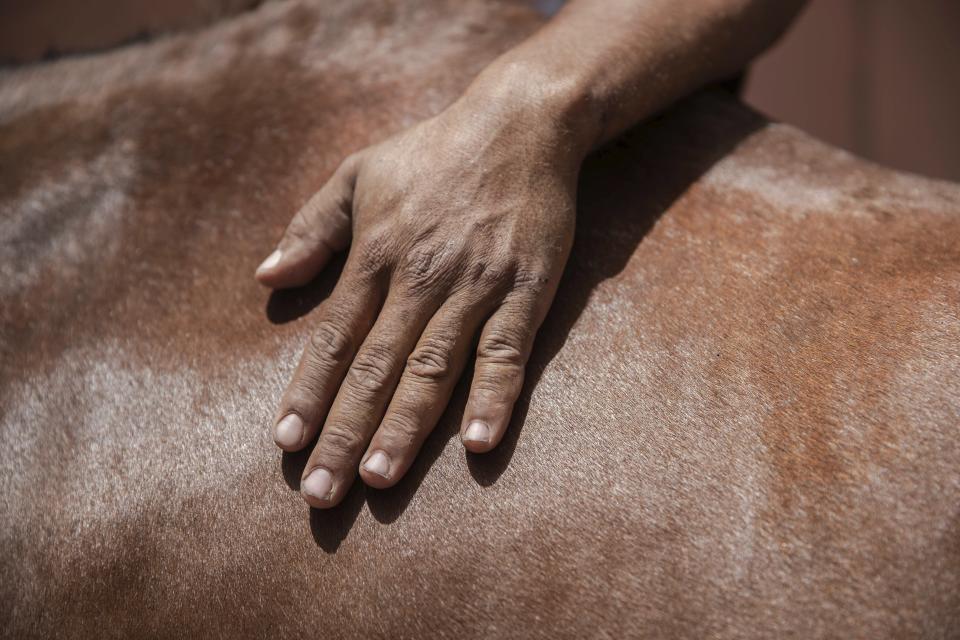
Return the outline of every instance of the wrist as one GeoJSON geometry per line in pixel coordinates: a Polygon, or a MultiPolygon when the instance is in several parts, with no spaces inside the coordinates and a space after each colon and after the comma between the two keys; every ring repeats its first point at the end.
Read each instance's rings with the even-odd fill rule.
{"type": "Polygon", "coordinates": [[[477,77],[456,104],[475,113],[482,112],[514,123],[518,131],[546,140],[579,164],[600,139],[602,126],[595,103],[589,90],[572,75],[553,72],[541,65],[527,61],[514,61],[501,59],[489,66],[477,77]]]}

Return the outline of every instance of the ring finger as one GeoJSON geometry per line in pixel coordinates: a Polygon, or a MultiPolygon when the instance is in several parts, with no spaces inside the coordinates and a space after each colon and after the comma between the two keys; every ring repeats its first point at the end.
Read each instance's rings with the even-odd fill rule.
{"type": "Polygon", "coordinates": [[[380,426],[376,432],[364,456],[360,474],[366,484],[379,488],[391,487],[406,473],[426,438],[432,431],[445,409],[455,386],[470,356],[472,341],[486,315],[486,307],[465,294],[447,301],[430,321],[406,363],[406,367],[380,426]]]}

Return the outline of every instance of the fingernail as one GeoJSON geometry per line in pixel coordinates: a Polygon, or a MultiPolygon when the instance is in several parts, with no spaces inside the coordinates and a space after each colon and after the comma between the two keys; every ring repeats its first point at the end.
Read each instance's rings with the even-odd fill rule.
{"type": "Polygon", "coordinates": [[[266,258],[259,266],[256,271],[258,274],[274,267],[278,264],[282,256],[282,253],[278,248],[266,258]]]}
{"type": "Polygon", "coordinates": [[[296,414],[288,414],[275,426],[274,437],[276,443],[282,446],[291,447],[298,445],[302,440],[304,425],[303,420],[296,414]]]}
{"type": "Polygon", "coordinates": [[[371,455],[366,461],[362,467],[367,471],[384,477],[388,477],[390,466],[390,461],[388,456],[383,452],[378,450],[371,455]]]}
{"type": "Polygon", "coordinates": [[[463,440],[482,443],[488,443],[490,439],[490,430],[487,424],[479,420],[475,420],[470,422],[463,436],[463,440]]]}
{"type": "Polygon", "coordinates": [[[330,472],[327,469],[319,468],[312,471],[302,483],[302,488],[303,492],[319,499],[326,499],[332,491],[333,480],[330,472]]]}

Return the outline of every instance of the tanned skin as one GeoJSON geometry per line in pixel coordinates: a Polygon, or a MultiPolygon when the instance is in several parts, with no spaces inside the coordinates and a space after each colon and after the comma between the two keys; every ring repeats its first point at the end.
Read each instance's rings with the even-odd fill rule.
{"type": "Polygon", "coordinates": [[[952,638],[960,622],[960,185],[887,170],[752,112],[725,90],[701,90],[589,156],[579,173],[576,239],[550,312],[538,332],[511,425],[495,451],[467,455],[456,438],[471,381],[467,374],[403,480],[389,490],[370,490],[358,480],[337,509],[309,509],[300,496],[300,475],[312,449],[282,456],[264,426],[315,327],[316,304],[334,289],[340,258],[305,289],[271,294],[246,273],[344,157],[443,111],[486,66],[546,23],[527,0],[294,0],[273,3],[206,29],[0,72],[0,565],[0,638],[300,638],[581,639],[952,638]]]}
{"type": "Polygon", "coordinates": [[[578,174],[585,155],[627,128],[704,85],[733,75],[780,35],[804,3],[800,0],[697,0],[583,0],[570,2],[546,27],[487,66],[460,98],[438,115],[346,158],[327,184],[294,216],[277,248],[256,271],[257,280],[273,289],[301,286],[315,277],[337,251],[350,250],[335,291],[314,314],[316,329],[281,400],[274,429],[275,442],[285,451],[299,451],[318,438],[303,473],[302,494],[311,507],[324,508],[340,503],[358,474],[368,486],[389,488],[403,476],[437,422],[475,348],[476,364],[461,428],[462,443],[470,452],[488,452],[501,441],[523,383],[524,369],[538,329],[550,307],[573,241],[578,174]]]}

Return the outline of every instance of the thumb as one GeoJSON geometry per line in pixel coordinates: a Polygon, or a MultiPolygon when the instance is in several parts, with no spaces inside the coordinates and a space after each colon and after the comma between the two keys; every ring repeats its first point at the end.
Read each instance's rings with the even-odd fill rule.
{"type": "Polygon", "coordinates": [[[352,203],[358,163],[356,156],[350,156],[341,164],[328,181],[296,214],[288,226],[275,251],[258,267],[255,276],[260,283],[272,288],[287,288],[306,284],[322,270],[334,253],[344,250],[350,243],[352,203]]]}

